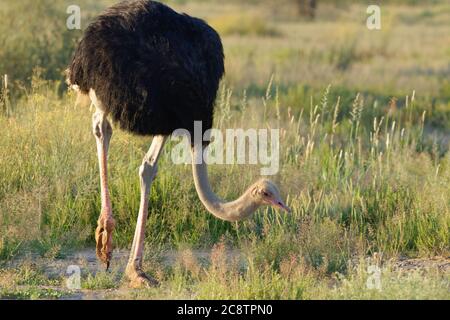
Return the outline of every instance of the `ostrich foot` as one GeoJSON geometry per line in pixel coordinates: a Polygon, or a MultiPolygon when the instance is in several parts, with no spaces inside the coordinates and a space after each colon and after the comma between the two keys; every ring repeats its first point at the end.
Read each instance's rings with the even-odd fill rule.
{"type": "Polygon", "coordinates": [[[130,287],[135,288],[147,288],[156,287],[160,284],[157,280],[152,277],[148,276],[143,272],[141,268],[133,266],[127,266],[125,273],[126,277],[128,278],[130,287]]]}
{"type": "Polygon", "coordinates": [[[109,269],[110,263],[112,256],[113,247],[112,240],[112,235],[115,225],[115,220],[109,215],[104,215],[102,214],[99,219],[97,228],[95,233],[96,245],[96,253],[98,258],[101,262],[105,264],[107,270],[109,269]]]}

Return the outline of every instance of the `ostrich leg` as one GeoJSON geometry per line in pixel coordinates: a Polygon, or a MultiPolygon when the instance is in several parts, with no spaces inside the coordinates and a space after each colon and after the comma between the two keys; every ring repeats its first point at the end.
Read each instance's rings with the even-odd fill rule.
{"type": "Polygon", "coordinates": [[[133,287],[148,286],[152,286],[157,285],[157,281],[146,276],[142,269],[142,265],[145,231],[145,227],[148,215],[148,209],[149,195],[151,184],[155,177],[157,172],[157,162],[167,137],[162,136],[155,136],[149,150],[145,156],[142,164],[139,169],[141,193],[140,206],[134,238],[130,255],[126,271],[126,275],[129,279],[133,287]]]}
{"type": "Polygon", "coordinates": [[[90,96],[92,101],[96,108],[96,111],[93,116],[93,132],[96,140],[100,174],[101,196],[101,212],[95,234],[96,244],[96,253],[98,258],[106,265],[107,270],[109,267],[113,249],[112,244],[112,235],[115,225],[115,221],[112,215],[112,209],[107,180],[107,161],[109,145],[112,134],[112,128],[105,114],[102,110],[101,104],[97,99],[94,92],[91,89],[90,96]]]}

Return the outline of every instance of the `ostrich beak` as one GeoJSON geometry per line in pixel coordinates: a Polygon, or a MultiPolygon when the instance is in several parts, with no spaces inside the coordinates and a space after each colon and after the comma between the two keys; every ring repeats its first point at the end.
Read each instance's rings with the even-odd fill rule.
{"type": "Polygon", "coordinates": [[[271,205],[274,207],[278,208],[289,213],[291,212],[291,209],[281,200],[280,200],[275,199],[271,201],[271,205]]]}

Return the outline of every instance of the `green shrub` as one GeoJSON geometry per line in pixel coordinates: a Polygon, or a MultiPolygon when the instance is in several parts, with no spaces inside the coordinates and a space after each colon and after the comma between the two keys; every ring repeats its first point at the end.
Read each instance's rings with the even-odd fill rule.
{"type": "Polygon", "coordinates": [[[35,0],[37,1],[7,1],[0,6],[0,42],[1,46],[0,55],[0,75],[8,74],[11,85],[18,81],[29,84],[33,70],[37,67],[44,67],[43,75],[46,79],[63,80],[63,72],[67,65],[73,52],[76,41],[82,32],[75,30],[68,30],[66,25],[68,1],[35,0]]]}

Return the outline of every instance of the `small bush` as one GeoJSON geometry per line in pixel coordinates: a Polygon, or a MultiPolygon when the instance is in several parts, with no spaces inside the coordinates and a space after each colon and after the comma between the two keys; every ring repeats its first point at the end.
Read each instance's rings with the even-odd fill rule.
{"type": "Polygon", "coordinates": [[[85,289],[95,290],[104,289],[109,289],[116,288],[118,284],[118,279],[116,279],[115,275],[110,273],[104,272],[100,272],[95,275],[90,274],[86,277],[82,283],[82,287],[85,289]]]}

